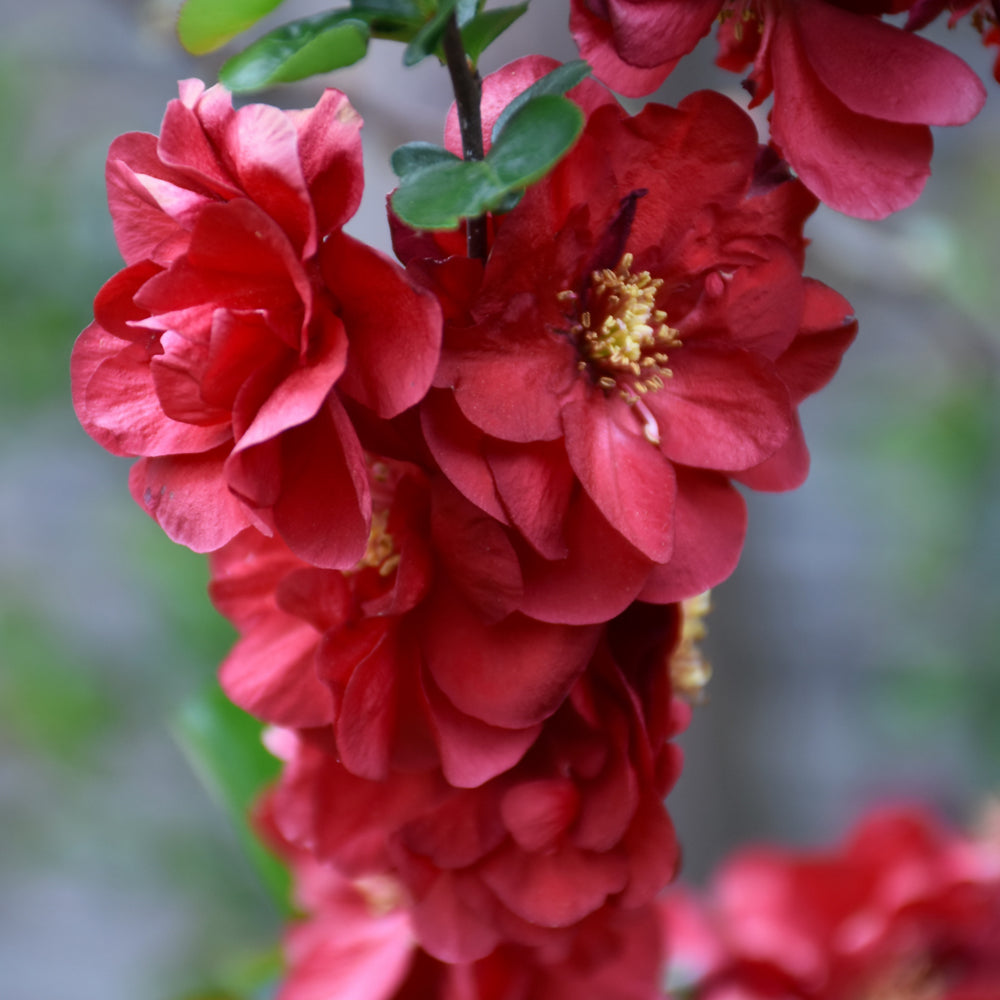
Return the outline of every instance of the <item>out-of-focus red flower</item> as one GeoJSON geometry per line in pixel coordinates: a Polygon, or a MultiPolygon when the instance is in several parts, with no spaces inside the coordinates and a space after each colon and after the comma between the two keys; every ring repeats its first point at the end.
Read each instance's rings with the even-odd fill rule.
{"type": "Polygon", "coordinates": [[[341,231],[359,204],[362,182],[360,119],[340,92],[328,90],[314,109],[297,113],[255,104],[234,111],[227,91],[186,80],[165,114],[160,136],[128,133],[112,144],[107,167],[109,198],[116,236],[127,266],[104,286],[95,303],[96,321],[78,339],[72,362],[74,403],[86,431],[114,454],[141,456],[130,477],[131,492],[172,538],[200,551],[215,550],[248,526],[280,534],[293,550],[318,566],[351,566],[363,556],[370,529],[370,499],[362,447],[345,409],[345,401],[389,419],[421,399],[436,365],[440,339],[440,307],[392,262],[341,231]]]}
{"type": "Polygon", "coordinates": [[[285,735],[286,770],[273,798],[275,820],[286,839],[353,876],[392,873],[407,887],[415,936],[425,950],[446,962],[471,962],[487,956],[503,943],[560,949],[573,939],[581,922],[608,906],[640,908],[673,876],[677,859],[676,840],[662,799],[680,772],[680,755],[670,739],[687,723],[688,709],[670,695],[669,655],[678,637],[677,609],[639,605],[611,626],[596,656],[561,708],[546,721],[532,747],[514,766],[475,788],[450,787],[434,773],[394,771],[378,782],[352,776],[338,760],[333,742],[319,731],[285,735]]]}
{"type": "Polygon", "coordinates": [[[706,901],[684,892],[668,897],[664,905],[666,935],[671,954],[672,979],[679,984],[697,982],[692,995],[699,1000],[977,1000],[1000,996],[1000,842],[975,841],[955,834],[918,810],[886,809],[867,818],[838,851],[795,854],[768,847],[741,851],[722,868],[706,901]]]}
{"type": "MultiPolygon", "coordinates": [[[[440,367],[420,413],[430,452],[470,508],[438,491],[448,530],[436,542],[452,564],[461,563],[470,536],[493,560],[478,582],[470,582],[479,567],[467,567],[468,587],[503,605],[497,577],[510,587],[510,606],[541,620],[572,623],[607,621],[635,599],[666,603],[699,594],[730,574],[738,558],[745,529],[745,505],[730,480],[773,491],[796,487],[807,475],[808,457],[797,416],[797,405],[832,376],[857,327],[847,303],[827,287],[802,277],[803,225],[816,202],[797,182],[773,183],[763,174],[755,128],[744,113],[722,96],[702,91],[674,109],[652,105],[631,119],[615,103],[597,105],[576,148],[501,221],[480,282],[478,264],[457,257],[435,264],[408,257],[408,266],[442,297],[447,323],[440,367]]],[[[486,79],[485,94],[510,87],[507,74],[486,79]]]]}
{"type": "Polygon", "coordinates": [[[651,92],[719,18],[719,65],[739,73],[753,65],[745,83],[755,107],[773,93],[771,140],[807,187],[831,207],[862,218],[877,219],[911,204],[919,195],[930,172],[932,141],[929,125],[963,125],[979,112],[986,95],[981,83],[966,63],[941,47],[881,20],[882,15],[907,9],[912,3],[884,0],[572,0],[571,29],[583,53],[603,81],[631,97],[651,92]]]}

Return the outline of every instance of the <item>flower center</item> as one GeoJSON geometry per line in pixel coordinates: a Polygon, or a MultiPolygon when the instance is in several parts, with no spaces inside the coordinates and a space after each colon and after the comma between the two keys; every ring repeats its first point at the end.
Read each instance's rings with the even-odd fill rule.
{"type": "MultiPolygon", "coordinates": [[[[598,384],[606,390],[617,389],[627,402],[634,403],[642,394],[660,389],[673,372],[665,366],[668,360],[666,349],[681,346],[676,331],[665,323],[667,313],[656,307],[656,297],[663,284],[663,279],[654,278],[646,271],[632,273],[633,254],[625,253],[616,268],[592,272],[584,308],[571,330],[581,356],[578,366],[581,371],[590,370],[596,375],[598,384]]],[[[564,300],[577,298],[575,292],[562,292],[559,297],[564,300]]]]}
{"type": "Polygon", "coordinates": [[[388,510],[381,510],[373,513],[371,530],[364,555],[356,566],[355,570],[370,568],[377,570],[380,576],[387,577],[398,567],[401,557],[396,551],[393,537],[387,529],[388,519],[388,510]]]}

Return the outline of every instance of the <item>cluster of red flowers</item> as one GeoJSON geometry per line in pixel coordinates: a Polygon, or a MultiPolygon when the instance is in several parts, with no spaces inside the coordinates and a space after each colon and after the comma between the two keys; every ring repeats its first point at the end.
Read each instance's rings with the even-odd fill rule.
{"type": "Polygon", "coordinates": [[[995,825],[977,840],[959,836],[919,810],[899,808],[880,810],[864,820],[839,850],[798,854],[765,847],[741,851],[723,866],[705,898],[675,888],[661,905],[671,954],[671,979],[693,1000],[993,1000],[1000,995],[1000,834],[995,825]]]}
{"type": "Polygon", "coordinates": [[[810,191],[836,209],[862,218],[879,219],[914,202],[928,179],[933,146],[929,126],[964,124],[977,114],[986,98],[983,85],[969,67],[952,53],[914,34],[948,7],[956,8],[955,17],[971,13],[988,41],[1000,41],[988,33],[997,21],[996,2],[951,3],[947,0],[572,0],[571,29],[582,51],[601,79],[629,97],[652,93],[718,20],[719,66],[738,73],[752,67],[744,83],[755,107],[774,94],[770,118],[771,140],[810,191]],[[905,29],[882,20],[885,15],[910,11],[905,29]]]}
{"type": "MultiPolygon", "coordinates": [[[[858,45],[885,47],[895,86],[912,70],[919,86],[893,95],[844,73],[838,39],[854,32],[858,6],[808,1],[741,5],[722,26],[727,60],[756,52],[757,101],[775,88],[775,140],[804,180],[793,179],[736,104],[709,91],[629,117],[602,86],[587,80],[569,93],[587,117],[574,149],[508,213],[490,218],[487,260],[466,257],[461,233],[418,233],[391,219],[398,264],[342,232],[362,195],[360,120],[341,93],[329,89],[313,110],[291,113],[256,104],[234,110],[226,91],[188,80],[167,110],[159,136],[128,134],[112,145],[107,171],[112,217],[126,267],[103,287],[73,356],[73,391],[80,422],[109,451],[134,457],[131,493],[171,538],[211,555],[213,600],[242,635],[220,672],[223,687],[235,703],[266,722],[284,774],[264,803],[262,823],[293,868],[306,921],[291,933],[282,999],[443,997],[449,1000],[647,1000],[659,992],[661,949],[654,898],[676,873],[678,848],[663,800],[681,769],[675,738],[689,712],[678,695],[697,660],[690,644],[698,613],[688,601],[726,578],[740,557],[747,517],[738,488],[789,490],[803,481],[809,462],[796,408],[832,377],[857,328],[847,301],[803,272],[805,221],[829,190],[809,163],[837,176],[849,151],[854,171],[837,190],[856,189],[862,138],[885,128],[902,160],[925,158],[902,187],[868,168],[859,195],[876,215],[916,195],[929,154],[926,122],[966,120],[980,103],[980,86],[935,47],[868,18],[858,45]],[[829,111],[830,100],[794,96],[796,86],[820,93],[828,80],[851,109],[828,126],[804,123],[803,106],[829,111]],[[803,69],[820,34],[828,63],[803,69]],[[792,135],[819,143],[803,161],[792,135]]],[[[573,21],[606,77],[617,64],[606,45],[659,38],[666,18],[685,22],[674,48],[635,56],[649,81],[704,33],[721,3],[576,2],[573,21]]],[[[502,108],[555,64],[531,56],[485,80],[484,140],[502,108]]]]}

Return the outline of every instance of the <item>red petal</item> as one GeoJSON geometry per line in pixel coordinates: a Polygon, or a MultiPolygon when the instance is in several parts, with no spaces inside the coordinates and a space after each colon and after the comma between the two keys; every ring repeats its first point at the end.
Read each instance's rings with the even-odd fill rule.
{"type": "Polygon", "coordinates": [[[219,548],[245,528],[257,524],[256,519],[228,489],[223,474],[223,464],[228,450],[227,446],[203,454],[159,457],[139,460],[131,469],[129,485],[133,498],[156,520],[171,539],[198,552],[208,552],[219,548]]]}
{"type": "Polygon", "coordinates": [[[367,544],[370,527],[371,501],[364,454],[341,403],[331,396],[315,418],[281,435],[281,492],[273,508],[274,524],[290,548],[303,559],[322,568],[350,568],[362,558],[367,544]]]}
{"type": "Polygon", "coordinates": [[[651,68],[637,68],[624,61],[616,51],[614,34],[611,23],[590,11],[587,0],[571,0],[570,30],[583,58],[590,64],[596,77],[615,91],[629,97],[640,97],[651,93],[659,87],[676,65],[676,60],[663,59],[651,68]]]}
{"type": "Polygon", "coordinates": [[[849,302],[836,292],[819,282],[811,279],[805,279],[804,284],[806,294],[800,333],[787,351],[778,359],[777,370],[796,404],[828,383],[839,367],[843,353],[852,342],[858,330],[858,323],[849,302]]]}
{"type": "Polygon", "coordinates": [[[611,527],[589,499],[581,494],[571,504],[566,523],[566,535],[569,552],[567,559],[547,561],[529,551],[520,554],[525,587],[519,608],[523,613],[545,621],[577,625],[606,622],[625,609],[642,589],[653,564],[611,527]]]}
{"type": "Polygon", "coordinates": [[[476,961],[491,953],[499,942],[499,934],[489,919],[490,901],[488,894],[476,881],[451,872],[442,872],[429,892],[414,905],[411,912],[415,932],[422,947],[441,962],[464,963],[476,961]]]}
{"type": "Polygon", "coordinates": [[[643,67],[657,66],[670,60],[677,60],[691,52],[711,28],[723,5],[721,0],[661,0],[654,2],[647,0],[607,0],[608,11],[614,29],[617,52],[631,65],[643,67]]]}
{"type": "Polygon", "coordinates": [[[563,524],[575,481],[562,442],[540,442],[525,444],[511,444],[494,439],[485,439],[483,446],[496,487],[510,521],[543,557],[550,559],[564,558],[568,553],[563,533],[563,524]]]}
{"type": "Polygon", "coordinates": [[[627,868],[625,862],[617,856],[580,851],[570,847],[547,853],[527,853],[512,844],[488,858],[482,868],[482,877],[503,903],[517,915],[533,923],[548,927],[564,927],[575,923],[600,907],[609,895],[623,889],[627,880],[627,868]]]}
{"type": "Polygon", "coordinates": [[[786,16],[776,19],[770,50],[776,98],[771,116],[772,137],[805,185],[834,209],[865,219],[879,219],[912,203],[919,196],[930,173],[929,163],[934,146],[927,126],[899,124],[852,112],[824,86],[811,68],[808,57],[786,16]]]}
{"type": "Polygon", "coordinates": [[[675,514],[675,549],[669,563],[654,570],[638,598],[643,601],[665,604],[695,596],[716,585],[729,576],[738,562],[746,529],[746,506],[741,496],[724,477],[678,467],[678,493],[675,514]]]}
{"type": "Polygon", "coordinates": [[[669,558],[673,545],[673,507],[676,487],[672,465],[656,446],[642,436],[640,415],[617,397],[608,399],[595,389],[588,397],[568,404],[563,412],[566,451],[574,472],[608,523],[639,551],[655,562],[664,562],[669,558]]]}
{"type": "Polygon", "coordinates": [[[532,781],[520,782],[507,791],[501,801],[501,811],[505,825],[521,849],[529,852],[550,850],[554,847],[576,817],[580,804],[580,797],[575,784],[568,778],[554,778],[532,781]]]}
{"type": "Polygon", "coordinates": [[[374,780],[383,780],[388,777],[391,746],[397,711],[397,697],[396,675],[403,652],[398,647],[394,630],[386,629],[381,639],[364,659],[357,663],[346,685],[337,720],[336,739],[339,755],[345,767],[354,774],[374,780]]]}
{"type": "Polygon", "coordinates": [[[318,677],[315,658],[319,635],[312,626],[286,615],[272,614],[258,623],[235,646],[220,668],[220,682],[228,697],[246,711],[273,724],[298,728],[306,728],[330,723],[333,718],[333,703],[329,689],[318,677]]]}
{"type": "Polygon", "coordinates": [[[243,191],[279,225],[302,257],[310,256],[315,252],[317,237],[310,199],[298,153],[297,134],[289,114],[267,104],[251,104],[237,110],[225,127],[225,141],[227,158],[243,191]]]}
{"type": "Polygon", "coordinates": [[[523,729],[545,720],[559,707],[576,677],[583,670],[597,640],[596,629],[543,624],[515,614],[496,625],[488,626],[454,594],[439,591],[428,614],[423,640],[427,668],[439,687],[458,709],[490,724],[511,729],[523,729]]]}
{"type": "Polygon", "coordinates": [[[515,729],[491,726],[456,709],[429,679],[425,683],[425,691],[430,709],[443,772],[448,783],[459,788],[477,787],[515,766],[534,742],[541,730],[541,725],[515,729]]]}
{"type": "Polygon", "coordinates": [[[361,117],[351,106],[343,93],[331,88],[326,90],[313,110],[290,113],[298,130],[299,155],[317,219],[320,238],[345,224],[356,212],[360,204],[363,186],[362,148],[360,139],[361,117]]]}
{"type": "Polygon", "coordinates": [[[773,364],[755,354],[714,341],[693,341],[677,349],[676,362],[671,358],[674,376],[666,380],[664,388],[646,395],[643,401],[657,419],[663,454],[673,462],[699,468],[732,470],[749,468],[762,462],[777,450],[787,438],[793,425],[793,412],[786,388],[775,373],[773,364]]]}
{"type": "Polygon", "coordinates": [[[783,15],[793,17],[803,53],[819,81],[851,111],[880,120],[905,124],[958,125],[967,123],[981,110],[986,98],[986,90],[976,74],[956,55],[916,34],[820,0],[800,0],[783,15]]]}
{"type": "Polygon", "coordinates": [[[349,347],[346,367],[340,389],[387,419],[420,401],[427,392],[437,366],[441,343],[441,309],[433,295],[411,282],[397,264],[366,245],[342,233],[334,233],[322,244],[320,262],[323,276],[338,301],[338,310],[346,329],[349,347]]]}
{"type": "Polygon", "coordinates": [[[468,421],[459,409],[452,393],[447,391],[431,390],[420,408],[421,425],[428,447],[445,476],[463,496],[498,521],[507,524],[507,518],[498,498],[492,473],[483,452],[486,436],[468,421]]]}

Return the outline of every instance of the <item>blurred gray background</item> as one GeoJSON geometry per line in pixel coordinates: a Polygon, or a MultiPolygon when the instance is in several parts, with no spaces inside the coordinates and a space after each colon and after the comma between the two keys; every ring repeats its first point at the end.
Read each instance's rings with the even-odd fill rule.
{"type": "MultiPolygon", "coordinates": [[[[103,162],[109,142],[124,130],[154,131],[180,77],[212,79],[223,56],[192,59],[174,41],[171,0],[0,0],[0,670],[0,994],[7,1000],[153,1000],[221,996],[220,984],[238,982],[273,945],[280,923],[221,813],[205,795],[170,736],[169,720],[179,704],[210,680],[232,637],[204,597],[204,560],[170,544],[127,496],[127,461],[110,458],[78,429],[69,403],[68,354],[99,285],[120,266],[104,204],[103,162]]],[[[885,799],[918,798],[963,823],[1000,783],[1000,505],[1000,350],[997,234],[1000,228],[1000,89],[990,80],[991,103],[976,121],[962,130],[938,130],[934,174],[920,205],[876,226],[821,211],[808,226],[814,245],[807,270],[848,296],[861,319],[861,335],[832,386],[803,409],[814,465],[808,485],[790,495],[751,497],[751,531],[741,568],[716,594],[708,649],[717,674],[685,740],[689,766],[671,801],[692,879],[701,879],[731,846],[761,837],[803,844],[831,841],[868,805],[885,799]]],[[[402,79],[400,48],[377,42],[366,63],[331,77],[366,117],[367,197],[352,232],[385,248],[384,195],[392,185],[387,154],[403,141],[438,138],[449,97],[446,74],[429,60],[402,79]]],[[[482,61],[485,72],[532,50],[572,59],[565,1],[535,0],[527,17],[482,61]]],[[[741,96],[736,78],[713,70],[709,42],[668,81],[659,97],[671,103],[702,85],[741,96]]],[[[993,58],[966,24],[946,38],[986,78],[993,58]]],[[[314,83],[264,95],[284,107],[312,104],[319,89],[314,83]]],[[[265,27],[324,6],[292,0],[265,27]]]]}

